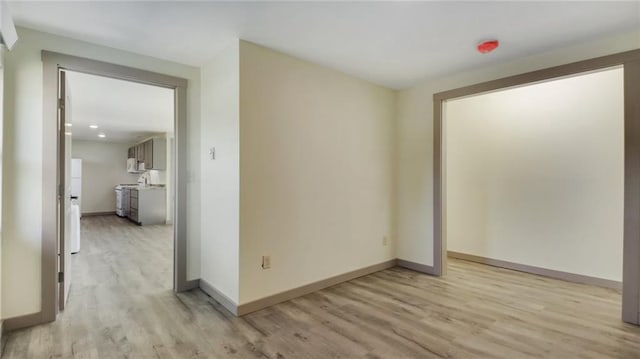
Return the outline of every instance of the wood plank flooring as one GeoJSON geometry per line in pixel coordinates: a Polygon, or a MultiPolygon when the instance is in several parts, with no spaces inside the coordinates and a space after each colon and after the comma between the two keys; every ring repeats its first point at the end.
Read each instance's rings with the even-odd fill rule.
{"type": "Polygon", "coordinates": [[[136,226],[116,217],[90,217],[82,220],[82,251],[73,257],[73,279],[68,307],[56,322],[7,334],[2,358],[343,358],[640,358],[640,328],[622,323],[620,319],[620,293],[612,290],[565,282],[458,260],[451,260],[447,278],[436,278],[399,268],[394,268],[348,282],[237,319],[199,290],[177,295],[171,292],[172,251],[170,226],[136,226]]]}

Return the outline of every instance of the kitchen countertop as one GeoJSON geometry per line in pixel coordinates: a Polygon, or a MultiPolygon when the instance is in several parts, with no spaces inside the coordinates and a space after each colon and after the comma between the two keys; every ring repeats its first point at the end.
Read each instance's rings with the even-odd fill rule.
{"type": "Polygon", "coordinates": [[[133,188],[140,190],[154,190],[165,189],[165,186],[163,185],[149,185],[143,186],[139,185],[139,186],[133,188]]]}

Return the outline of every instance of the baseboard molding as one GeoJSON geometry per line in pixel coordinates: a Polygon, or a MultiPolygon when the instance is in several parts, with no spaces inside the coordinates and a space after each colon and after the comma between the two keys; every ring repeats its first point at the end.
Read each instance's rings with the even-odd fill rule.
{"type": "Polygon", "coordinates": [[[2,329],[4,333],[11,331],[28,327],[34,326],[43,323],[41,311],[36,313],[30,314],[4,319],[3,322],[2,329]]]}
{"type": "Polygon", "coordinates": [[[494,266],[517,271],[529,273],[552,278],[578,283],[614,289],[618,290],[622,290],[622,282],[611,280],[560,271],[505,261],[452,251],[447,251],[448,257],[479,263],[494,266]]]}
{"type": "Polygon", "coordinates": [[[211,297],[225,308],[234,315],[238,317],[238,305],[234,301],[218,290],[212,285],[205,280],[201,279],[200,278],[199,283],[200,289],[211,297]]]}
{"type": "Polygon", "coordinates": [[[239,305],[236,311],[236,315],[241,316],[266,308],[279,303],[294,299],[298,297],[342,283],[383,270],[394,267],[397,261],[393,259],[384,262],[342,274],[312,283],[296,288],[272,295],[253,301],[239,305]]]}
{"type": "Polygon", "coordinates": [[[108,211],[104,212],[84,212],[80,214],[84,217],[103,216],[107,216],[114,215],[117,213],[114,211],[108,211]]]}
{"type": "Polygon", "coordinates": [[[432,266],[427,265],[409,261],[400,259],[397,259],[397,266],[401,267],[415,271],[431,275],[437,275],[434,267],[432,266]]]}
{"type": "Polygon", "coordinates": [[[195,280],[190,280],[185,283],[184,286],[181,291],[187,291],[195,289],[200,287],[200,279],[193,279],[195,280]]]}

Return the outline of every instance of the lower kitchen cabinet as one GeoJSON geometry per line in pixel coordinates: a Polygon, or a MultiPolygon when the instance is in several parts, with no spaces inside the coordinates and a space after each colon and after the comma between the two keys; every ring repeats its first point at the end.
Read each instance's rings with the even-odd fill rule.
{"type": "Polygon", "coordinates": [[[166,223],[166,189],[162,187],[149,186],[151,187],[133,188],[130,191],[130,207],[128,213],[128,218],[139,225],[164,224],[166,223]]]}

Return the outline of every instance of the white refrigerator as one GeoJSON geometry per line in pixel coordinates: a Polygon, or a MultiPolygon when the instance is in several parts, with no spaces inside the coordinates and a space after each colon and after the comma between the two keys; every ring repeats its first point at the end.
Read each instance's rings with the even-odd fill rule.
{"type": "Polygon", "coordinates": [[[82,159],[75,159],[75,158],[71,160],[71,197],[77,197],[77,199],[72,199],[72,201],[76,203],[79,207],[81,214],[82,202],[82,159]]]}
{"type": "Polygon", "coordinates": [[[77,253],[80,249],[80,224],[82,196],[82,159],[71,159],[71,198],[72,196],[71,205],[71,215],[72,217],[70,222],[71,226],[71,253],[77,253]]]}

